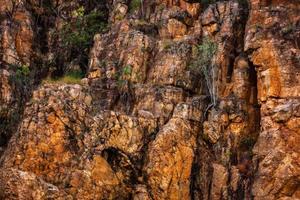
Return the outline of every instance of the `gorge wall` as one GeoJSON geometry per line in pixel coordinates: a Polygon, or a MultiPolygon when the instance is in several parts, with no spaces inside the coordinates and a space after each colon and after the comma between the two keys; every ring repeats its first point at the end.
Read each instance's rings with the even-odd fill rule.
{"type": "Polygon", "coordinates": [[[296,0],[239,0],[217,1],[177,0],[145,0],[141,1],[117,0],[72,1],[50,0],[0,0],[0,199],[132,199],[137,200],[226,199],[289,200],[300,199],[300,2],[296,0]],[[47,81],[51,77],[61,77],[73,70],[80,70],[84,75],[80,81],[72,84],[61,81],[47,81]],[[95,17],[92,25],[82,20],[87,27],[101,24],[97,33],[83,29],[76,35],[77,21],[95,17]],[[76,38],[75,43],[64,43],[65,35],[60,34],[70,22],[69,32],[73,32],[72,39],[76,38]],[[89,45],[78,48],[89,37],[94,38],[89,45]]]}

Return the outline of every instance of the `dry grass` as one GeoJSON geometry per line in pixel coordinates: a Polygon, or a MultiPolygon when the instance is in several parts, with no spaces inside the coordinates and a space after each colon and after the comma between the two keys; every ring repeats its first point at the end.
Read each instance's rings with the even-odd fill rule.
{"type": "Polygon", "coordinates": [[[69,72],[64,75],[63,77],[53,78],[48,78],[43,80],[43,84],[50,84],[48,83],[55,84],[81,84],[81,79],[83,78],[83,74],[79,71],[72,71],[74,72],[69,72]]]}

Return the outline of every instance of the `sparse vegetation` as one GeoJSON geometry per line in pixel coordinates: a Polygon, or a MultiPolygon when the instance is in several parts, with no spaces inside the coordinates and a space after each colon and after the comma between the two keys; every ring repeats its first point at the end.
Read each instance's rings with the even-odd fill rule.
{"type": "Polygon", "coordinates": [[[74,71],[72,71],[65,74],[64,76],[60,77],[52,78],[48,78],[44,80],[43,81],[44,84],[49,83],[67,84],[81,84],[81,80],[84,76],[82,72],[78,70],[74,71]]]}
{"type": "Polygon", "coordinates": [[[130,77],[132,73],[132,67],[131,65],[127,65],[121,69],[117,75],[118,84],[120,87],[126,83],[130,77]]]}
{"type": "Polygon", "coordinates": [[[15,65],[10,65],[11,69],[13,69],[15,71],[15,75],[13,76],[11,76],[11,78],[13,81],[18,83],[22,85],[27,84],[25,83],[29,81],[30,70],[29,66],[25,64],[13,64],[15,65]]]}
{"type": "Polygon", "coordinates": [[[131,0],[129,7],[130,14],[131,13],[132,13],[140,8],[141,8],[143,1],[144,0],[131,0]]]}
{"type": "Polygon", "coordinates": [[[162,49],[166,50],[170,48],[172,45],[172,41],[167,39],[166,39],[162,41],[162,49]]]}
{"type": "Polygon", "coordinates": [[[132,66],[130,65],[126,65],[123,69],[123,75],[127,76],[131,75],[132,71],[132,66]]]}
{"type": "Polygon", "coordinates": [[[27,65],[21,65],[19,66],[18,67],[16,72],[16,76],[21,78],[22,77],[26,76],[25,77],[29,76],[30,72],[29,66],[27,65]]]}
{"type": "Polygon", "coordinates": [[[217,96],[218,94],[216,81],[218,72],[217,69],[216,65],[214,63],[213,58],[217,50],[217,45],[213,41],[208,38],[204,38],[201,45],[198,45],[196,49],[195,58],[192,62],[190,66],[191,71],[199,75],[203,75],[204,76],[207,87],[211,99],[211,103],[214,107],[217,103],[217,96]]]}

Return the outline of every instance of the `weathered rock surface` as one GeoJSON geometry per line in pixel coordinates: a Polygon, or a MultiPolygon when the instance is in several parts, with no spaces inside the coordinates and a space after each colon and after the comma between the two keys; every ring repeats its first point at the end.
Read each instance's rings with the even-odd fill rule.
{"type": "Polygon", "coordinates": [[[35,32],[33,21],[33,16],[22,2],[2,0],[4,1],[0,1],[0,89],[1,87],[0,101],[0,156],[2,146],[6,144],[12,133],[11,127],[16,126],[16,125],[21,117],[23,109],[23,105],[31,94],[29,88],[33,80],[31,79],[33,74],[29,72],[21,71],[22,67],[32,71],[34,66],[30,67],[34,54],[34,42],[35,32]]]}
{"type": "Polygon", "coordinates": [[[183,199],[190,198],[191,176],[194,154],[196,147],[197,135],[200,130],[199,122],[201,122],[203,117],[201,110],[207,105],[204,99],[198,101],[199,107],[195,106],[195,103],[185,104],[179,104],[175,109],[172,119],[169,120],[167,124],[162,127],[158,133],[154,141],[149,144],[147,156],[147,162],[143,170],[146,172],[147,181],[151,195],[155,199],[183,199]]]}
{"type": "Polygon", "coordinates": [[[251,1],[251,9],[245,40],[245,50],[254,50],[251,54],[251,60],[256,67],[258,79],[258,96],[261,106],[261,131],[253,151],[254,155],[254,160],[257,167],[252,190],[255,199],[300,199],[299,159],[300,155],[299,144],[300,140],[299,135],[299,100],[300,96],[299,83],[300,62],[299,57],[300,53],[299,46],[299,16],[300,6],[299,2],[293,1],[275,1],[269,2],[251,1]]]}
{"type": "Polygon", "coordinates": [[[1,183],[0,195],[0,199],[37,199],[39,200],[44,199],[70,199],[70,196],[63,192],[61,192],[59,188],[54,185],[47,183],[39,178],[35,174],[24,171],[14,169],[5,170],[1,171],[0,176],[1,183]]]}
{"type": "Polygon", "coordinates": [[[111,0],[95,2],[67,1],[49,1],[55,12],[47,7],[44,1],[0,1],[0,199],[132,199],[137,200],[160,199],[208,199],[300,199],[300,108],[299,73],[300,59],[299,40],[300,4],[296,1],[268,1],[250,0],[248,6],[242,1],[220,1],[209,5],[190,0],[144,0],[142,6],[135,5],[140,1],[111,0]],[[66,65],[70,66],[78,57],[69,51],[61,49],[60,36],[51,33],[60,31],[63,24],[71,18],[81,5],[89,12],[103,9],[110,26],[108,32],[94,35],[94,44],[90,51],[86,76],[79,84],[51,83],[39,84],[39,80],[55,70],[65,70],[66,65]],[[210,93],[203,68],[193,68],[199,43],[205,47],[207,38],[217,46],[211,61],[215,73],[213,79],[214,94],[210,93]],[[54,70],[47,62],[56,57],[54,70]]]}

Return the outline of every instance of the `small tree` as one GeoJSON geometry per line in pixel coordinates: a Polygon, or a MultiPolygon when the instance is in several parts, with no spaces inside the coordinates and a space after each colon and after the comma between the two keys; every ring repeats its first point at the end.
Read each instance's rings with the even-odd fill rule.
{"type": "Polygon", "coordinates": [[[214,107],[217,103],[217,97],[218,93],[217,86],[216,82],[218,71],[216,66],[213,60],[213,58],[217,50],[217,45],[207,37],[203,39],[202,44],[198,45],[196,51],[196,55],[195,60],[192,61],[191,68],[194,72],[200,75],[201,74],[204,76],[206,84],[211,100],[212,107],[213,105],[214,107]]]}
{"type": "MultiPolygon", "coordinates": [[[[107,28],[107,23],[104,15],[100,11],[94,10],[88,13],[82,5],[77,10],[73,11],[72,15],[72,19],[66,22],[58,34],[61,39],[60,51],[70,52],[70,58],[76,58],[76,64],[79,64],[82,70],[82,71],[86,71],[87,65],[89,50],[93,43],[93,38],[96,33],[104,32],[107,28]]],[[[65,68],[61,71],[66,70],[65,68]]]]}

